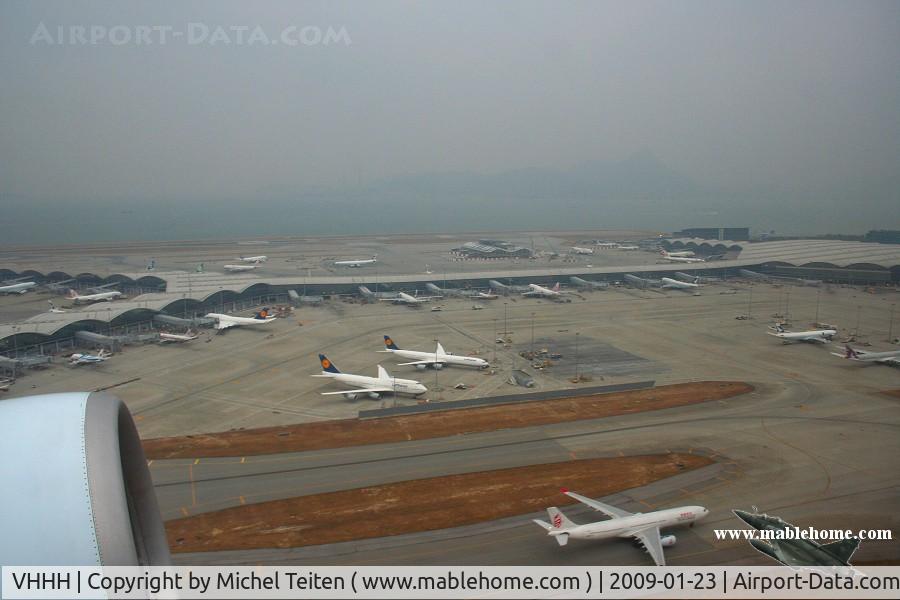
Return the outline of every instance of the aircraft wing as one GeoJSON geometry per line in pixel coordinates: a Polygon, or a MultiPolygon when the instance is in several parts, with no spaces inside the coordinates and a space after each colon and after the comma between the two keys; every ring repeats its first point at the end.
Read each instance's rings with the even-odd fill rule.
{"type": "Polygon", "coordinates": [[[653,559],[657,566],[665,566],[665,556],[662,547],[659,528],[655,526],[631,532],[630,535],[637,539],[644,547],[653,559]]]}
{"type": "Polygon", "coordinates": [[[889,357],[876,361],[877,362],[894,366],[900,366],[900,356],[896,356],[894,357],[889,357]]]}
{"type": "Polygon", "coordinates": [[[217,319],[215,329],[219,330],[223,330],[237,325],[236,321],[217,319]]]}
{"type": "Polygon", "coordinates": [[[622,518],[634,514],[629,512],[595,500],[586,497],[576,493],[566,490],[562,492],[568,496],[573,498],[582,503],[591,507],[595,510],[599,511],[611,518],[622,518]]]}
{"type": "Polygon", "coordinates": [[[383,386],[385,387],[376,387],[358,388],[351,390],[338,391],[330,392],[324,392],[320,394],[324,395],[355,394],[373,392],[393,392],[395,391],[393,387],[383,386]]]}

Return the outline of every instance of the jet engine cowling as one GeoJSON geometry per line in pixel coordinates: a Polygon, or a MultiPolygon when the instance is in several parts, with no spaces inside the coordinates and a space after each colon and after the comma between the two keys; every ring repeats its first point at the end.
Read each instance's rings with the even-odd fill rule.
{"type": "Polygon", "coordinates": [[[381,398],[381,394],[377,392],[368,392],[369,399],[370,398],[374,400],[377,400],[381,398]]]}
{"type": "Polygon", "coordinates": [[[423,364],[416,364],[415,367],[418,370],[424,370],[427,368],[427,364],[421,363],[423,364]]]}
{"type": "Polygon", "coordinates": [[[441,363],[435,363],[434,362],[433,367],[436,370],[440,370],[443,368],[443,364],[441,363]]]}
{"type": "Polygon", "coordinates": [[[668,535],[664,535],[660,537],[660,542],[662,547],[670,547],[676,545],[677,539],[675,535],[669,534],[668,535]]]}
{"type": "Polygon", "coordinates": [[[359,395],[358,393],[350,392],[351,393],[346,393],[342,395],[347,399],[347,400],[352,401],[357,399],[359,395]]]}
{"type": "Polygon", "coordinates": [[[0,565],[169,565],[170,559],[166,537],[144,453],[130,411],[117,397],[103,393],[61,393],[11,399],[0,403],[0,476],[4,488],[0,498],[0,565]]]}

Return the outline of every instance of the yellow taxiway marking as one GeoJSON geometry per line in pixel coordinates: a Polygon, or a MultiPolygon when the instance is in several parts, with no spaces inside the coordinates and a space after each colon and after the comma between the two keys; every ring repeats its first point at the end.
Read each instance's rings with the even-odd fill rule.
{"type": "Polygon", "coordinates": [[[195,459],[195,460],[193,464],[196,465],[200,463],[200,459],[199,458],[195,459]]]}
{"type": "Polygon", "coordinates": [[[246,504],[246,500],[245,500],[244,496],[239,496],[239,500],[241,505],[245,505],[246,504]]]}
{"type": "Polygon", "coordinates": [[[241,457],[240,463],[243,464],[245,463],[245,457],[241,457]]]}
{"type": "Polygon", "coordinates": [[[185,517],[189,516],[189,512],[188,511],[185,507],[181,507],[181,509],[180,509],[182,513],[185,517]]]}

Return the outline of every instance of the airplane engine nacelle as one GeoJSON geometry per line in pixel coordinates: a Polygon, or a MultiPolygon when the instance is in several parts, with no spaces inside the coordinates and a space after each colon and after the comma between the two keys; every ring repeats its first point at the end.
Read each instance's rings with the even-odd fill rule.
{"type": "Polygon", "coordinates": [[[144,453],[130,411],[117,397],[103,393],[59,393],[11,399],[0,403],[0,477],[4,491],[0,495],[0,518],[3,534],[0,538],[0,565],[169,565],[170,559],[166,537],[144,453]]]}
{"type": "Polygon", "coordinates": [[[670,535],[664,535],[660,537],[661,547],[670,547],[675,545],[677,541],[676,535],[668,534],[670,535]]]}
{"type": "Polygon", "coordinates": [[[427,365],[425,364],[417,364],[415,366],[417,370],[425,370],[427,367],[427,365]]]}
{"type": "Polygon", "coordinates": [[[348,393],[344,394],[345,399],[352,401],[357,399],[359,395],[356,393],[348,393]]]}
{"type": "Polygon", "coordinates": [[[432,367],[436,370],[440,370],[443,368],[443,364],[439,363],[435,363],[432,367]]]}
{"type": "Polygon", "coordinates": [[[374,400],[380,399],[381,396],[380,393],[374,392],[368,392],[369,399],[370,398],[374,400]]]}

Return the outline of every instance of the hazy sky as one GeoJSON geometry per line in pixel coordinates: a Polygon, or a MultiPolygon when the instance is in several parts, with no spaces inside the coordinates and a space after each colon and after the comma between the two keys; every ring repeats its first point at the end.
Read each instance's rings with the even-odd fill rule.
{"type": "Polygon", "coordinates": [[[2,2],[0,15],[0,193],[47,199],[98,198],[251,198],[260,190],[354,185],[399,175],[451,171],[493,172],[530,167],[566,168],[594,160],[619,160],[645,148],[670,167],[703,184],[730,189],[765,187],[810,191],[896,185],[900,162],[900,2],[881,2],[458,2],[311,2],[73,3],[2,2]],[[111,42],[111,30],[95,45],[68,40],[71,26],[122,26],[135,39],[139,27],[169,27],[166,44],[153,29],[151,45],[111,42]],[[281,39],[312,41],[331,27],[336,34],[329,43],[286,45],[281,39]],[[257,26],[279,44],[248,43],[249,30],[257,26]],[[218,26],[223,26],[231,43],[197,38],[218,26]],[[247,27],[242,44],[232,26],[247,27]],[[56,44],[60,25],[68,39],[56,44]]]}

